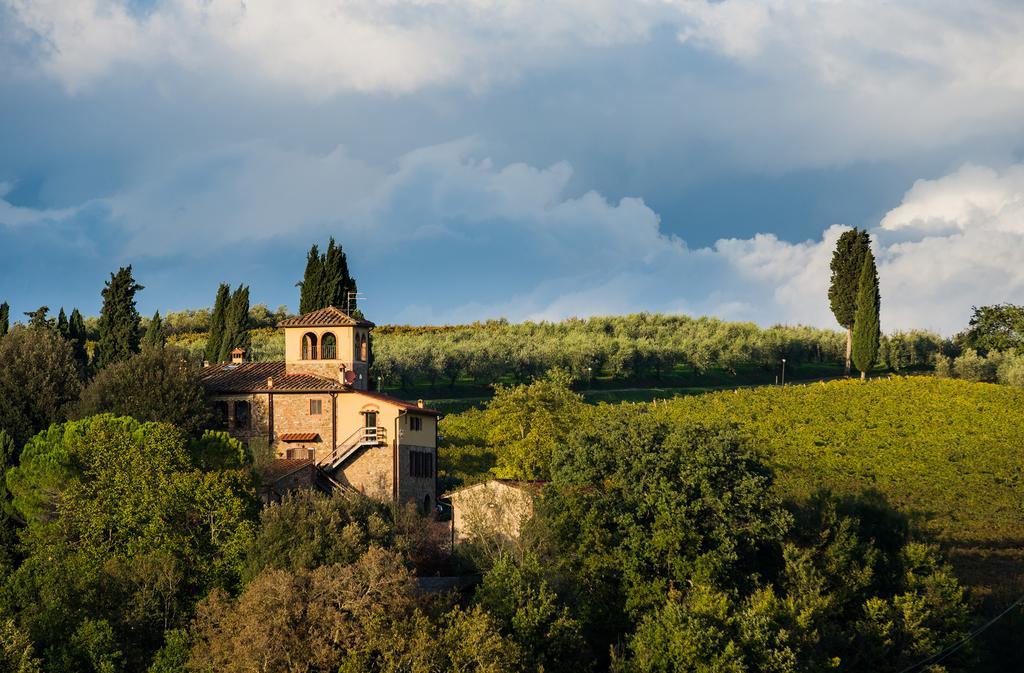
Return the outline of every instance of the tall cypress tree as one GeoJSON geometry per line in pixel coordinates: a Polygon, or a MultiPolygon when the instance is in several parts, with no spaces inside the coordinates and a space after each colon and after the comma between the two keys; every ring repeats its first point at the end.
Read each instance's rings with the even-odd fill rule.
{"type": "Polygon", "coordinates": [[[828,295],[832,311],[838,323],[847,330],[847,342],[845,364],[845,372],[849,374],[851,367],[851,354],[858,290],[865,254],[870,248],[870,237],[866,231],[855,228],[843,233],[838,240],[831,263],[831,279],[828,295]]]}
{"type": "Polygon", "coordinates": [[[72,344],[75,359],[79,364],[83,371],[88,367],[88,355],[86,347],[87,335],[83,317],[76,307],[70,315],[68,329],[68,337],[72,344]]]}
{"type": "Polygon", "coordinates": [[[66,339],[70,339],[69,332],[69,322],[63,307],[61,307],[57,319],[56,327],[59,334],[66,339]]]}
{"type": "Polygon", "coordinates": [[[130,265],[112,273],[102,292],[103,304],[99,320],[99,340],[97,346],[96,360],[100,368],[127,359],[139,351],[141,318],[135,305],[135,294],[145,288],[136,282],[132,275],[132,267],[130,265]]]}
{"type": "Polygon", "coordinates": [[[143,350],[151,350],[162,349],[166,344],[166,332],[159,311],[157,311],[151,319],[147,327],[142,343],[143,350]]]}
{"type": "Polygon", "coordinates": [[[10,310],[9,305],[5,300],[0,306],[0,337],[6,335],[10,328],[9,319],[9,314],[10,310]]]}
{"type": "Polygon", "coordinates": [[[317,245],[313,244],[307,255],[307,262],[303,279],[297,284],[300,290],[299,314],[305,314],[323,307],[319,305],[324,272],[322,259],[317,245]]]}
{"type": "Polygon", "coordinates": [[[852,355],[855,366],[861,373],[861,378],[865,380],[867,371],[876,363],[880,345],[880,297],[877,270],[873,254],[869,249],[864,256],[857,297],[857,307],[854,321],[852,355]]]}
{"type": "Polygon", "coordinates": [[[226,314],[230,297],[230,286],[225,283],[221,283],[218,288],[212,315],[206,348],[204,354],[204,360],[213,363],[219,362],[221,348],[224,332],[226,314]]]}
{"type": "Polygon", "coordinates": [[[232,295],[228,304],[225,319],[224,333],[219,356],[220,361],[230,360],[232,350],[239,348],[247,349],[249,345],[249,287],[240,285],[232,295]]]}

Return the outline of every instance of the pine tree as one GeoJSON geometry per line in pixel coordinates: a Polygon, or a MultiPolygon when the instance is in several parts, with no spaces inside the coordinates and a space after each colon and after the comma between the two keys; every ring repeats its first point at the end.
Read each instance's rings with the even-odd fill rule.
{"type": "Polygon", "coordinates": [[[28,326],[33,329],[52,329],[54,326],[54,321],[48,317],[49,306],[42,306],[33,311],[23,313],[29,319],[28,326]]]}
{"type": "Polygon", "coordinates": [[[158,310],[150,321],[143,338],[142,345],[143,350],[163,349],[166,344],[166,331],[161,317],[158,310]]]}
{"type": "Polygon", "coordinates": [[[141,318],[135,305],[135,294],[144,288],[136,282],[132,275],[132,267],[130,265],[112,273],[102,292],[103,304],[99,320],[99,339],[97,347],[96,360],[99,367],[104,367],[113,363],[125,360],[139,351],[141,318]]]}
{"type": "Polygon", "coordinates": [[[67,340],[69,337],[69,322],[63,307],[61,307],[57,319],[56,327],[59,334],[67,340]]]}
{"type": "Polygon", "coordinates": [[[832,311],[838,323],[847,330],[847,341],[845,371],[848,375],[851,368],[851,354],[855,316],[857,304],[857,296],[864,257],[870,246],[870,238],[868,232],[855,228],[843,233],[838,240],[830,266],[832,274],[828,295],[832,311]]]}
{"type": "Polygon", "coordinates": [[[74,358],[84,372],[88,365],[88,355],[86,347],[87,335],[83,317],[76,307],[72,312],[69,319],[68,332],[68,337],[72,344],[73,348],[74,358]]]}
{"type": "Polygon", "coordinates": [[[212,363],[219,362],[222,341],[224,336],[225,320],[230,298],[230,286],[225,283],[221,283],[218,288],[214,305],[207,344],[204,355],[205,360],[212,363]]]}
{"type": "Polygon", "coordinates": [[[874,257],[869,248],[864,257],[857,296],[857,305],[853,330],[852,356],[855,365],[861,373],[861,378],[865,380],[867,372],[876,363],[880,345],[880,297],[877,271],[874,257]]]}
{"type": "Polygon", "coordinates": [[[5,300],[0,306],[0,337],[5,336],[9,330],[10,326],[9,321],[9,315],[10,309],[9,305],[5,300]]]}
{"type": "Polygon", "coordinates": [[[224,333],[219,356],[220,361],[230,360],[232,350],[239,348],[247,349],[249,345],[249,287],[240,285],[230,297],[225,315],[224,333]]]}

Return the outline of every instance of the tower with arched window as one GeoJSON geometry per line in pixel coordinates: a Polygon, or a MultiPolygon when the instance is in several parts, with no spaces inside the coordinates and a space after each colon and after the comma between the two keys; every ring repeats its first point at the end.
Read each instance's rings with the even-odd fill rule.
{"type": "Polygon", "coordinates": [[[372,322],[352,317],[335,307],[329,307],[282,321],[279,326],[284,329],[286,370],[288,374],[306,374],[335,379],[355,390],[368,390],[368,374],[370,354],[370,330],[375,326],[372,322]]]}

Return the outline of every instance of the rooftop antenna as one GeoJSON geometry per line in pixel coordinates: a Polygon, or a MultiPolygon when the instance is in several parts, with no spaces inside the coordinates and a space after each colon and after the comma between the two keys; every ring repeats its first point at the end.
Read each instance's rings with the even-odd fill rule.
{"type": "Polygon", "coordinates": [[[366,294],[355,291],[349,291],[346,293],[345,304],[345,313],[351,315],[357,305],[358,300],[365,300],[366,294]]]}

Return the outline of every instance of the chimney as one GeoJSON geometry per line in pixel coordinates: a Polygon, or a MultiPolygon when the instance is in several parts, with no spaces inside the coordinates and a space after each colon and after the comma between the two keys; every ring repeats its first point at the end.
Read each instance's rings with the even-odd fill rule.
{"type": "Polygon", "coordinates": [[[211,365],[210,364],[209,360],[203,360],[203,362],[202,364],[203,368],[207,368],[211,365]]]}
{"type": "Polygon", "coordinates": [[[274,385],[274,381],[272,376],[267,378],[266,387],[269,389],[273,389],[274,385]]]}
{"type": "Polygon", "coordinates": [[[244,362],[245,360],[246,351],[241,348],[236,348],[231,351],[231,362],[234,364],[239,364],[244,362]]]}
{"type": "Polygon", "coordinates": [[[417,406],[420,408],[424,408],[424,400],[422,399],[418,399],[417,402],[417,406]]]}

